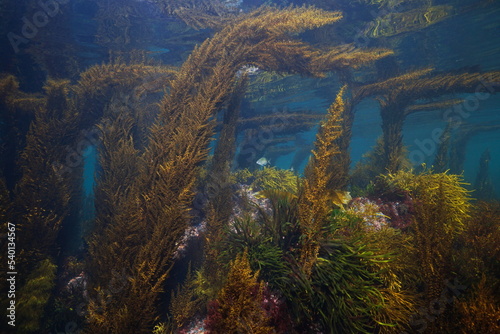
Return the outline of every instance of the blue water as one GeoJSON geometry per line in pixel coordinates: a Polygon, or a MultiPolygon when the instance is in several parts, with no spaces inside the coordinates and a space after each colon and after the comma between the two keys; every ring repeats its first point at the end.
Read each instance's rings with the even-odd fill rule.
{"type": "MultiPolygon", "coordinates": [[[[240,122],[236,126],[234,158],[227,156],[227,162],[233,169],[247,168],[252,171],[263,168],[256,163],[261,157],[270,161],[270,165],[302,175],[311,155],[321,122],[343,83],[350,83],[345,96],[348,99],[357,85],[382,81],[393,76],[425,68],[434,68],[434,74],[500,71],[500,0],[437,0],[437,1],[357,0],[2,0],[0,3],[0,83],[6,73],[18,78],[19,90],[0,87],[0,96],[8,96],[0,101],[0,177],[7,180],[7,197],[0,186],[0,204],[8,203],[10,207],[0,208],[0,215],[18,223],[16,252],[21,260],[17,289],[34,296],[29,302],[37,305],[23,312],[41,321],[28,334],[87,329],[90,318],[100,319],[99,313],[77,312],[82,305],[103,311],[102,318],[132,314],[123,310],[113,314],[123,304],[131,310],[134,305],[148,306],[153,299],[155,311],[163,322],[173,313],[168,311],[170,292],[183,282],[189,267],[197,270],[216,252],[223,257],[237,250],[230,248],[220,250],[232,242],[253,248],[273,261],[263,263],[262,274],[273,263],[275,254],[286,267],[296,268],[303,243],[312,242],[307,239],[326,235],[310,244],[322,245],[320,256],[333,258],[347,249],[368,255],[373,250],[387,250],[391,257],[419,247],[419,237],[413,237],[414,206],[420,205],[417,193],[414,199],[404,191],[392,193],[399,199],[385,198],[381,194],[375,216],[367,213],[373,211],[369,188],[346,189],[360,195],[349,204],[344,203],[351,210],[346,216],[336,206],[323,221],[326,233],[308,230],[319,226],[316,217],[310,221],[299,221],[312,215],[302,215],[309,197],[300,198],[297,209],[289,197],[287,210],[274,212],[273,225],[283,217],[283,226],[273,226],[288,235],[259,240],[266,233],[261,212],[271,211],[269,202],[239,184],[231,184],[234,211],[230,220],[228,212],[221,212],[219,198],[229,198],[206,191],[212,184],[205,184],[201,177],[191,189],[162,173],[164,151],[152,157],[141,154],[148,148],[150,126],[154,124],[163,96],[169,94],[170,78],[158,73],[143,75],[131,83],[126,80],[141,71],[136,65],[182,67],[196,47],[212,37],[235,17],[263,5],[314,5],[325,10],[342,10],[344,19],[334,24],[291,35],[318,50],[349,43],[360,48],[390,48],[395,54],[368,66],[327,73],[322,78],[293,73],[266,73],[252,64],[238,64],[238,79],[245,70],[251,69],[246,93],[239,102],[240,122]],[[429,6],[449,5],[451,14],[434,24],[392,36],[373,36],[365,28],[384,10],[398,12],[425,10],[429,6]],[[44,132],[43,122],[58,108],[44,108],[44,90],[48,80],[68,80],[67,101],[74,104],[71,116],[78,116],[71,133],[54,131],[62,143],[61,151],[47,149],[47,145],[57,146],[51,133],[44,132]],[[108,130],[124,119],[133,119],[129,136],[139,162],[135,164],[114,156],[109,166],[127,167],[123,184],[108,184],[99,179],[106,171],[99,162],[107,158],[99,156],[103,139],[112,141],[117,132],[108,130]],[[408,218],[407,225],[397,225],[396,237],[412,236],[398,244],[376,246],[373,238],[356,251],[358,241],[348,234],[354,220],[365,221],[372,227],[385,216],[383,210],[395,209],[394,222],[408,218]],[[77,142],[83,143],[80,133],[91,128],[104,130],[83,152],[83,162],[64,170],[66,183],[52,193],[52,183],[62,173],[53,159],[63,159],[65,148],[73,152],[77,142]],[[95,65],[113,64],[109,77],[95,75],[104,91],[77,91],[83,73],[95,65]],[[228,240],[236,225],[234,217],[256,225],[243,239],[228,240]],[[222,247],[202,231],[218,228],[211,219],[219,219],[232,228],[219,231],[223,235],[222,247]],[[45,273],[32,276],[42,259],[57,265],[56,279],[45,273]],[[169,279],[161,282],[165,294],[150,288],[163,270],[169,279]],[[252,212],[245,201],[254,196],[261,213],[252,212]],[[337,222],[349,228],[326,236],[337,222]],[[30,136],[36,130],[49,140],[39,140],[30,136]],[[246,139],[251,149],[250,158],[244,158],[246,139]],[[189,219],[175,209],[189,207],[189,219]],[[126,290],[115,289],[116,281],[123,281],[126,290]],[[58,10],[45,14],[46,6],[56,6],[58,10]],[[154,174],[143,176],[150,162],[154,174]],[[311,116],[311,121],[300,123],[300,117],[311,116]],[[266,249],[266,243],[277,242],[278,246],[266,249]],[[40,163],[40,174],[32,162],[40,163]],[[75,282],[85,282],[74,290],[75,282]],[[213,254],[203,253],[212,246],[213,254]],[[188,233],[179,238],[186,226],[188,233]],[[163,190],[163,181],[171,187],[163,190]],[[142,302],[144,296],[154,296],[142,302]]],[[[418,103],[431,103],[448,99],[463,100],[453,107],[410,114],[403,123],[403,143],[414,169],[431,168],[440,144],[440,138],[451,116],[460,126],[452,129],[450,145],[465,156],[458,170],[452,172],[462,174],[468,189],[473,190],[484,152],[490,151],[489,176],[496,193],[483,200],[500,199],[500,82],[486,88],[486,92],[450,94],[418,103]],[[462,146],[453,146],[465,130],[477,129],[462,146]]],[[[444,247],[449,247],[450,258],[467,258],[476,263],[488,279],[498,279],[498,264],[488,263],[490,250],[495,251],[494,233],[481,235],[498,222],[473,220],[470,235],[466,233],[444,247]],[[462,245],[473,240],[485,240],[484,245],[462,245]]],[[[352,171],[370,153],[382,134],[379,100],[368,98],[356,105],[349,151],[352,171]]],[[[405,289],[402,295],[415,292],[416,303],[428,282],[416,278],[421,273],[398,263],[393,268],[405,289]]],[[[446,279],[468,273],[466,294],[453,300],[470,302],[481,275],[459,262],[443,263],[443,268],[453,268],[446,279]]],[[[225,111],[223,104],[215,117],[217,125],[210,146],[208,163],[197,161],[202,177],[211,172],[210,158],[218,144],[225,111]]],[[[377,281],[386,283],[385,278],[360,257],[355,267],[367,266],[366,285],[375,284],[370,274],[377,274],[377,281]]],[[[215,287],[198,286],[204,299],[224,283],[222,266],[213,271],[220,273],[215,287]]],[[[305,303],[311,293],[332,293],[330,280],[316,291],[302,291],[305,303]]],[[[286,274],[286,282],[307,278],[295,269],[286,274]]],[[[303,288],[293,283],[273,297],[288,298],[284,291],[303,288]]],[[[449,253],[440,254],[440,247],[431,247],[441,262],[449,253]]],[[[406,23],[418,24],[418,19],[432,20],[423,15],[406,23]]],[[[341,320],[364,321],[364,317],[347,317],[341,320]]],[[[210,74],[214,61],[201,70],[210,74]]],[[[343,304],[347,309],[358,302],[350,300],[343,304]]],[[[476,304],[461,304],[450,312],[476,304]]],[[[206,304],[197,312],[206,317],[206,304]]],[[[204,272],[196,275],[205,286],[204,272]]],[[[188,87],[189,94],[204,87],[188,87]]],[[[102,332],[117,332],[111,325],[102,332]]],[[[492,293],[479,289],[479,297],[492,293]]],[[[318,324],[298,328],[312,330],[318,324]]],[[[130,333],[146,332],[130,327],[130,333]]],[[[434,273],[433,260],[426,259],[434,273]]],[[[130,319],[134,325],[145,319],[130,319]]],[[[332,299],[345,298],[338,292],[332,299]]],[[[313,201],[326,202],[326,196],[313,201]]],[[[4,323],[0,324],[0,332],[4,332],[4,323]]],[[[481,219],[494,218],[495,213],[481,219]]],[[[331,332],[352,332],[330,329],[331,332]]],[[[288,70],[287,64],[278,64],[288,70]]]]}
{"type": "Polygon", "coordinates": [[[95,146],[88,146],[84,152],[83,157],[84,155],[84,162],[83,177],[84,181],[83,186],[83,192],[85,196],[92,196],[94,192],[95,180],[97,164],[97,152],[95,146]]]}

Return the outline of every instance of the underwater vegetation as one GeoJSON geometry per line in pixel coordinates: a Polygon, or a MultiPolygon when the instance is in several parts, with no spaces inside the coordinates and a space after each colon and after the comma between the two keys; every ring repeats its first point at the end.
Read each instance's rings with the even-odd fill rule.
{"type": "Polygon", "coordinates": [[[217,299],[209,304],[206,325],[209,333],[230,333],[239,332],[262,333],[262,334],[271,332],[272,328],[266,324],[269,322],[268,316],[260,304],[262,303],[264,286],[262,282],[257,281],[258,273],[252,273],[246,251],[242,254],[237,256],[235,260],[231,263],[228,275],[225,283],[218,295],[217,299]]]}
{"type": "MultiPolygon", "coordinates": [[[[245,64],[253,64],[261,68],[310,74],[318,73],[320,66],[330,66],[329,60],[321,60],[307,67],[295,66],[312,57],[307,45],[293,41],[277,42],[284,34],[336,21],[339,17],[339,13],[329,13],[303,7],[289,10],[295,14],[270,8],[264,8],[231,25],[197,48],[179,70],[170,84],[169,93],[161,101],[157,118],[151,126],[151,138],[141,157],[135,154],[131,135],[127,134],[130,128],[125,121],[116,122],[128,115],[120,114],[113,124],[112,131],[123,131],[121,136],[113,135],[119,143],[103,142],[103,147],[123,147],[123,154],[101,154],[101,159],[111,159],[101,164],[115,163],[119,165],[125,154],[131,157],[124,161],[126,168],[120,167],[124,171],[138,170],[136,177],[125,177],[125,180],[135,181],[128,185],[120,184],[121,196],[107,205],[107,210],[117,207],[114,214],[108,215],[111,219],[103,225],[103,230],[90,240],[90,254],[89,271],[91,296],[96,291],[88,309],[90,327],[94,333],[111,329],[124,333],[133,327],[135,331],[149,328],[155,318],[154,305],[161,291],[161,287],[169,272],[177,245],[175,241],[179,239],[187,225],[189,203],[193,201],[193,189],[199,164],[206,159],[209,140],[213,132],[214,123],[211,119],[223,102],[229,98],[238,69],[245,64]],[[102,292],[103,285],[110,281],[112,271],[122,273],[128,283],[122,292],[109,298],[102,292]],[[233,51],[221,50],[219,44],[225,45],[233,51]],[[140,314],[131,314],[132,309],[140,309],[140,314]],[[271,22],[277,22],[266,29],[261,28],[271,22]],[[284,56],[289,58],[293,53],[296,59],[279,59],[284,56]],[[139,295],[133,291],[144,291],[149,293],[139,295]],[[263,41],[256,49],[255,44],[259,39],[263,41]],[[280,48],[285,48],[287,53],[279,53],[280,48]],[[131,138],[125,142],[117,137],[131,138]],[[281,68],[282,64],[287,64],[287,68],[281,68]],[[123,246],[124,239],[129,246],[123,246]],[[262,27],[256,30],[252,27],[262,27]]],[[[209,236],[222,224],[216,210],[211,209],[207,226],[209,236]]],[[[115,192],[107,190],[103,193],[119,195],[115,192]]],[[[110,182],[109,187],[115,187],[116,183],[110,182]]],[[[101,220],[98,210],[96,221],[101,220]]]]}
{"type": "Polygon", "coordinates": [[[410,228],[414,234],[418,258],[420,263],[421,273],[426,283],[425,291],[428,302],[437,297],[442,291],[445,277],[450,275],[445,272],[450,270],[452,246],[455,239],[463,230],[466,220],[470,218],[469,213],[470,206],[468,193],[463,186],[459,176],[445,173],[423,173],[416,175],[400,172],[396,174],[388,174],[389,187],[395,187],[409,191],[410,196],[417,199],[414,208],[413,221],[410,228]]]}
{"type": "Polygon", "coordinates": [[[235,182],[245,184],[249,183],[250,188],[256,191],[274,190],[278,190],[294,194],[298,194],[299,176],[290,170],[285,170],[274,167],[266,167],[251,172],[247,169],[240,170],[234,173],[235,182]]]}
{"type": "Polygon", "coordinates": [[[361,86],[355,94],[355,99],[361,99],[371,96],[376,97],[381,107],[380,112],[382,120],[382,138],[383,148],[381,166],[381,172],[386,171],[395,172],[404,168],[403,139],[403,126],[405,118],[409,115],[418,111],[443,109],[458,102],[456,101],[441,101],[440,106],[433,102],[430,106],[423,102],[416,102],[435,98],[452,93],[476,91],[481,83],[485,87],[499,81],[500,72],[483,73],[433,74],[433,69],[429,68],[408,73],[388,79],[381,82],[361,86]]]}
{"type": "Polygon", "coordinates": [[[33,270],[27,280],[26,284],[19,291],[19,304],[18,315],[19,313],[20,331],[29,332],[37,331],[41,326],[41,320],[44,313],[44,309],[51,295],[52,290],[54,286],[56,267],[49,259],[45,259],[33,270]]]}
{"type": "Polygon", "coordinates": [[[330,209],[329,194],[333,189],[327,189],[328,180],[333,176],[328,173],[328,168],[332,160],[332,156],[339,152],[334,142],[341,134],[341,128],[340,124],[344,106],[342,97],[345,87],[343,87],[339,93],[334,103],[329,107],[327,119],[321,126],[316,138],[315,147],[312,158],[305,171],[305,179],[302,187],[298,205],[299,219],[303,240],[301,247],[300,263],[305,274],[309,276],[316,261],[319,249],[318,241],[322,226],[330,209]]]}
{"type": "MultiPolygon", "coordinates": [[[[464,104],[463,93],[493,94],[500,79],[500,71],[471,68],[441,71],[436,67],[380,69],[380,61],[395,62],[399,54],[386,45],[397,44],[407,35],[437,24],[463,8],[446,4],[431,6],[425,1],[356,1],[360,16],[332,9],[350,9],[351,1],[312,1],[316,6],[251,6],[243,1],[196,0],[192,1],[132,0],[88,3],[95,15],[95,43],[110,53],[108,61],[81,69],[65,48],[60,55],[66,60],[60,70],[49,61],[54,49],[33,59],[47,75],[41,90],[27,85],[24,78],[5,73],[0,76],[0,224],[8,242],[0,242],[1,260],[6,264],[15,238],[16,298],[16,328],[25,333],[50,333],[70,323],[82,333],[405,333],[496,333],[499,329],[500,305],[500,204],[495,202],[488,148],[480,157],[473,190],[464,180],[465,145],[475,134],[498,131],[498,124],[449,122],[441,132],[433,166],[413,165],[403,140],[405,123],[410,115],[438,112],[464,104]],[[351,169],[351,139],[360,104],[375,99],[380,116],[381,136],[357,166],[351,169]],[[170,51],[158,59],[143,47],[162,31],[158,25],[139,28],[147,4],[157,20],[165,14],[178,36],[165,38],[165,45],[178,43],[180,58],[164,62],[170,51]],[[268,107],[286,91],[297,95],[316,80],[319,94],[328,100],[322,112],[300,106],[278,116],[268,107]],[[358,22],[358,32],[371,39],[370,47],[360,47],[349,38],[358,22]],[[269,163],[296,152],[289,170],[269,163]],[[367,13],[374,8],[395,10],[368,18],[367,13]],[[88,170],[91,157],[97,161],[89,185],[88,170]],[[313,132],[317,135],[311,146],[301,137],[313,132]],[[91,204],[94,214],[83,215],[91,204]],[[304,170],[297,168],[308,159],[304,170]]],[[[37,43],[45,45],[68,18],[61,18],[37,43]]],[[[0,288],[8,292],[10,282],[2,281],[0,288]]],[[[6,310],[10,301],[2,297],[0,304],[6,310]]],[[[2,323],[2,332],[11,328],[2,323]]]]}
{"type": "Polygon", "coordinates": [[[398,34],[421,29],[436,23],[444,19],[452,13],[452,7],[447,5],[442,5],[440,6],[430,6],[399,13],[392,13],[376,18],[375,22],[370,25],[367,32],[372,37],[394,36],[398,34]]]}

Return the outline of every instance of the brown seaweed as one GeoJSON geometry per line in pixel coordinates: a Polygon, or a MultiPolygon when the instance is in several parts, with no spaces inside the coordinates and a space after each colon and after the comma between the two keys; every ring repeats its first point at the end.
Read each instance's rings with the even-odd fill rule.
{"type": "Polygon", "coordinates": [[[326,217],[331,209],[329,198],[332,190],[328,188],[328,181],[331,176],[329,173],[333,155],[338,154],[338,148],[334,141],[341,135],[341,119],[344,109],[343,95],[345,88],[344,86],[340,91],[334,103],[330,106],[326,121],[322,124],[317,136],[312,158],[306,168],[303,188],[299,197],[299,220],[303,237],[300,253],[300,264],[305,274],[310,275],[315,264],[319,250],[319,234],[326,217]]]}

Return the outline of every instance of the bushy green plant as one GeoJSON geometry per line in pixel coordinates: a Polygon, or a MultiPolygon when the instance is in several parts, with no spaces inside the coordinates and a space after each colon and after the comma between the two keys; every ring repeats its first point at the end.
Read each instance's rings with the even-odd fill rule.
{"type": "Polygon", "coordinates": [[[26,282],[19,291],[19,298],[17,302],[17,314],[18,318],[17,327],[21,332],[25,333],[38,332],[41,328],[41,320],[44,314],[45,308],[48,302],[54,287],[54,282],[56,271],[56,265],[54,265],[50,259],[46,259],[39,262],[38,266],[36,268],[28,277],[26,282]]]}
{"type": "Polygon", "coordinates": [[[241,253],[246,249],[248,253],[248,257],[252,270],[256,271],[260,271],[262,279],[266,280],[273,288],[282,287],[286,281],[290,271],[283,259],[284,253],[277,243],[273,243],[271,239],[264,229],[261,222],[248,218],[246,219],[237,219],[232,226],[226,229],[223,249],[221,256],[222,263],[229,263],[237,254],[241,253]]]}
{"type": "Polygon", "coordinates": [[[155,334],[173,334],[174,332],[174,327],[172,323],[170,322],[162,322],[154,326],[152,333],[155,334]]]}
{"type": "Polygon", "coordinates": [[[292,170],[284,169],[280,169],[276,167],[264,167],[264,168],[256,170],[252,172],[247,169],[240,170],[234,173],[233,176],[236,182],[249,184],[252,189],[256,191],[269,190],[278,190],[288,192],[296,195],[298,191],[299,177],[292,170]]]}
{"type": "MultiPolygon", "coordinates": [[[[467,220],[469,219],[471,206],[469,192],[465,187],[461,176],[447,173],[436,173],[426,170],[418,175],[411,172],[398,171],[385,177],[388,186],[395,187],[408,191],[415,202],[413,220],[408,231],[412,234],[415,250],[414,257],[420,277],[417,283],[423,290],[422,305],[429,305],[432,301],[440,299],[446,287],[446,280],[453,278],[456,274],[455,264],[456,256],[454,246],[458,240],[459,234],[465,229],[467,220]]],[[[444,313],[429,325],[428,332],[435,333],[450,332],[446,329],[451,323],[448,313],[444,313]]]]}
{"type": "Polygon", "coordinates": [[[320,324],[319,330],[334,333],[373,333],[376,324],[373,320],[372,314],[382,307],[384,301],[381,293],[376,287],[381,283],[376,273],[370,271],[364,263],[371,256],[360,246],[350,245],[343,243],[331,243],[327,246],[326,251],[317,260],[310,277],[309,277],[296,266],[292,282],[287,290],[283,291],[295,316],[305,328],[313,324],[320,324]]]}
{"type": "Polygon", "coordinates": [[[298,265],[292,265],[293,275],[289,278],[288,285],[283,292],[295,317],[299,320],[299,326],[302,331],[315,326],[317,330],[327,333],[385,333],[400,332],[414,310],[413,292],[402,287],[400,278],[402,266],[406,265],[406,257],[399,257],[397,247],[406,247],[408,240],[394,229],[388,227],[378,230],[365,228],[363,220],[354,213],[337,209],[331,211],[328,221],[324,223],[321,233],[320,248],[318,259],[309,277],[298,265]]]}

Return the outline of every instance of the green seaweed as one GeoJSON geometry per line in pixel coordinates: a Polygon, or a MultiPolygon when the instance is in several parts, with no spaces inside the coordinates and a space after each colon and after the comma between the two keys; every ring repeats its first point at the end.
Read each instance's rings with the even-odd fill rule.
{"type": "Polygon", "coordinates": [[[33,271],[28,276],[24,285],[19,289],[17,303],[17,319],[20,330],[26,333],[36,333],[43,329],[42,318],[55,284],[54,283],[56,276],[56,267],[50,259],[46,259],[39,262],[33,271]]]}

